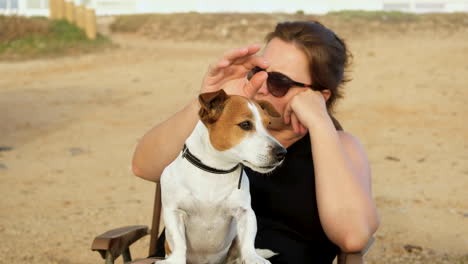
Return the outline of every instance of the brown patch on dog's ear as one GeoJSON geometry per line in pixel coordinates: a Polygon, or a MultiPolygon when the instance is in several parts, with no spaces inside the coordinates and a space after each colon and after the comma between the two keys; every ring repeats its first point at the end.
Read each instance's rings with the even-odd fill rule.
{"type": "Polygon", "coordinates": [[[270,102],[262,100],[256,102],[260,105],[260,106],[269,116],[274,117],[281,117],[280,113],[278,113],[278,112],[270,102]]]}
{"type": "Polygon", "coordinates": [[[210,124],[215,122],[219,117],[223,110],[225,101],[230,97],[225,93],[225,91],[221,89],[221,90],[213,92],[205,93],[199,95],[199,100],[201,107],[199,111],[199,116],[201,121],[206,124],[210,124]]]}

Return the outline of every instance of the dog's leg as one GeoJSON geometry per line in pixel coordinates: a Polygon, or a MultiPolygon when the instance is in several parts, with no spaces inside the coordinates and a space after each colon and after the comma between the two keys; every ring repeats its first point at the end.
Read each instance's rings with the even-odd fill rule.
{"type": "Polygon", "coordinates": [[[242,264],[241,262],[241,258],[239,244],[239,239],[237,235],[232,242],[232,243],[228,252],[227,257],[226,264],[242,264]]]}
{"type": "Polygon", "coordinates": [[[166,260],[159,261],[154,262],[157,264],[186,264],[186,248],[185,225],[185,217],[186,213],[181,210],[173,208],[165,208],[164,213],[164,221],[166,228],[166,238],[170,248],[171,253],[166,260]]]}
{"type": "MultiPolygon", "coordinates": [[[[242,264],[241,256],[239,246],[238,236],[233,241],[229,250],[227,259],[226,264],[242,264]]],[[[256,248],[255,250],[258,255],[266,259],[268,259],[278,254],[268,249],[260,249],[256,248]]]]}
{"type": "Polygon", "coordinates": [[[246,264],[271,264],[268,260],[258,255],[255,249],[254,245],[257,228],[256,217],[252,209],[250,208],[239,208],[235,214],[235,217],[237,221],[237,230],[239,246],[241,254],[242,262],[246,264]]]}

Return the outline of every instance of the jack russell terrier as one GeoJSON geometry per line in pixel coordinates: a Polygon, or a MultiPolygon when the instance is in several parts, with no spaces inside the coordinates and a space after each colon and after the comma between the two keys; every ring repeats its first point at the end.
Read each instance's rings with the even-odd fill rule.
{"type": "Polygon", "coordinates": [[[236,263],[255,264],[271,264],[266,259],[276,254],[271,251],[253,248],[257,230],[256,217],[252,209],[248,178],[243,171],[243,165],[262,173],[269,173],[283,162],[287,150],[273,137],[266,130],[270,117],[280,117],[279,113],[266,101],[255,102],[240,96],[229,96],[222,90],[215,92],[200,94],[199,99],[201,107],[199,113],[200,120],[192,133],[185,142],[184,148],[175,160],[163,171],[161,178],[163,217],[166,228],[166,247],[167,259],[155,263],[160,264],[232,264],[236,263]]]}

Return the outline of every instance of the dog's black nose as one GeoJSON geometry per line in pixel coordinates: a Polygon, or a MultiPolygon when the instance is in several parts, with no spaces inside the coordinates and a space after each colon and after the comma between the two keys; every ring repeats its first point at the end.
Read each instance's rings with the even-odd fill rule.
{"type": "Polygon", "coordinates": [[[279,161],[283,160],[285,158],[287,151],[284,147],[280,146],[278,146],[273,149],[273,154],[275,158],[279,161]]]}

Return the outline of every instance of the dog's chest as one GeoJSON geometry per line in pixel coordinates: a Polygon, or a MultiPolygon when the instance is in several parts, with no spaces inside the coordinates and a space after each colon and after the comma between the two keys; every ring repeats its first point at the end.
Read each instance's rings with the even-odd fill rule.
{"type": "Polygon", "coordinates": [[[228,174],[219,174],[221,175],[210,174],[195,167],[179,157],[164,171],[161,180],[163,194],[163,203],[172,204],[191,215],[201,214],[206,215],[227,215],[238,202],[239,196],[249,195],[245,191],[238,189],[239,172],[235,172],[228,174]],[[172,198],[165,200],[164,198],[170,196],[172,198]]]}
{"type": "Polygon", "coordinates": [[[217,189],[219,190],[207,190],[203,193],[192,192],[179,204],[179,208],[185,212],[185,221],[186,235],[190,250],[192,252],[204,251],[213,253],[218,252],[222,252],[228,248],[235,235],[235,227],[233,221],[233,209],[230,203],[230,193],[217,189]]]}
{"type": "Polygon", "coordinates": [[[187,197],[180,201],[179,207],[186,212],[189,217],[202,217],[206,218],[221,217],[225,218],[230,215],[233,207],[232,202],[232,188],[226,188],[225,186],[221,186],[215,187],[211,186],[208,188],[200,188],[200,186],[187,189],[187,197]]]}

